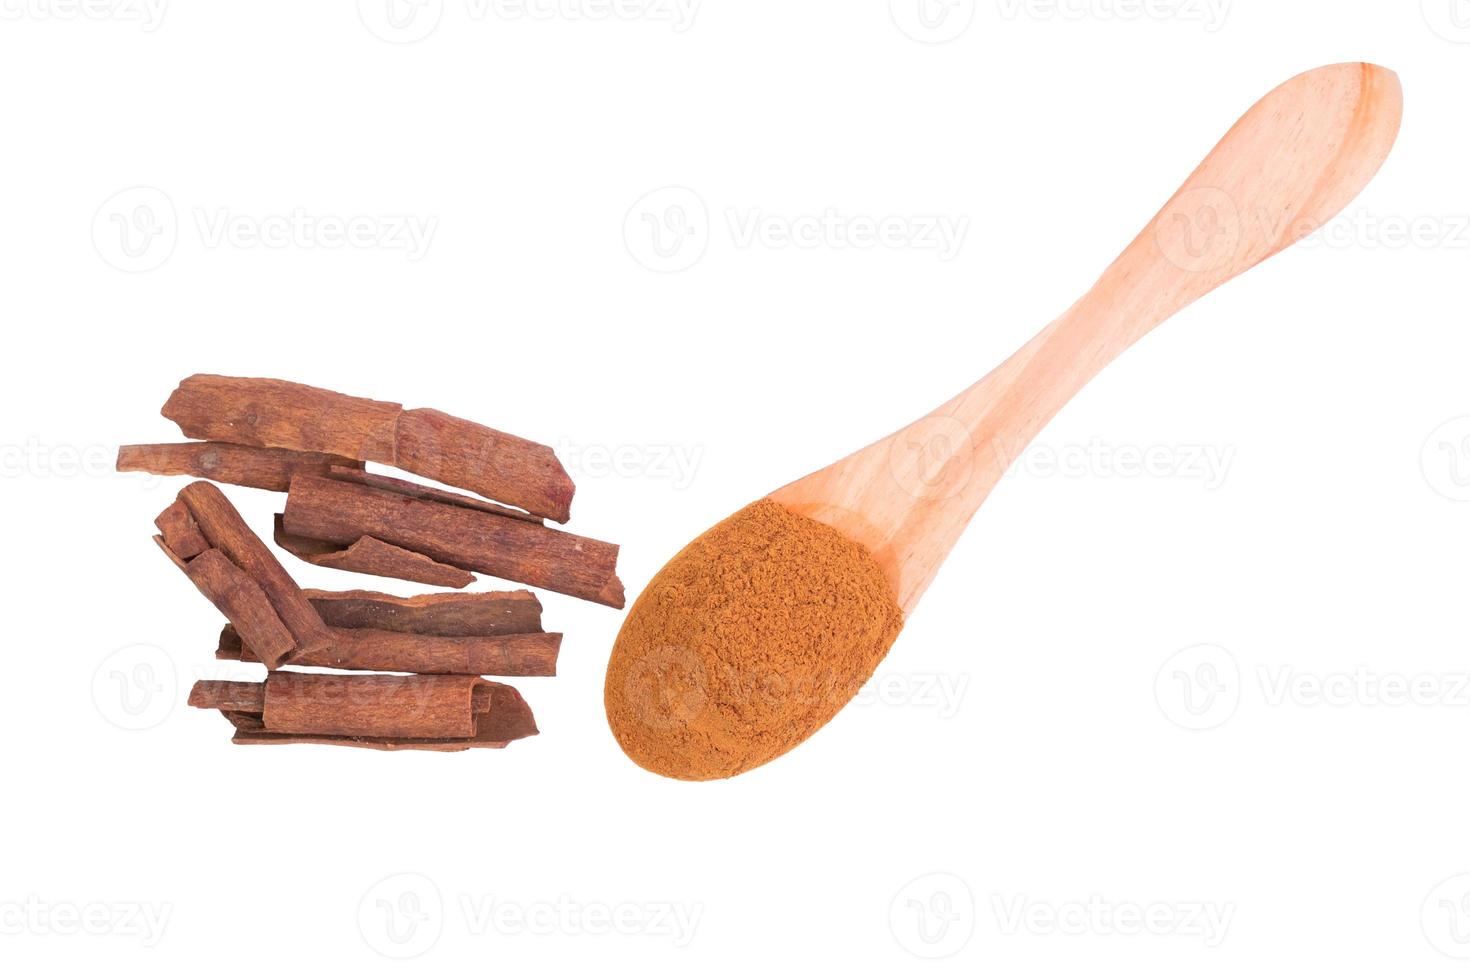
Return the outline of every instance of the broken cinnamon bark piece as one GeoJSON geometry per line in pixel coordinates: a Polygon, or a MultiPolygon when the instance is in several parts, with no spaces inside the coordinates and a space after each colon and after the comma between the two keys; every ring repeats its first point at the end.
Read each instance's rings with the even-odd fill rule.
{"type": "Polygon", "coordinates": [[[280,547],[301,559],[317,566],[399,579],[423,584],[462,589],[475,581],[475,576],[466,570],[443,564],[419,553],[384,542],[369,536],[360,536],[344,548],[332,543],[287,533],[283,527],[282,514],[275,517],[275,541],[280,547]]]}
{"type": "Polygon", "coordinates": [[[175,444],[128,445],[120,447],[116,467],[119,472],[145,472],[165,476],[188,475],[224,483],[281,492],[285,492],[293,475],[302,471],[324,476],[336,469],[344,473],[361,472],[363,465],[360,461],[339,456],[286,449],[256,447],[216,441],[175,444]]]}
{"type": "Polygon", "coordinates": [[[185,560],[190,559],[211,548],[187,507],[181,501],[177,500],[155,518],[155,526],[159,529],[164,544],[172,555],[185,560]]]}
{"type": "Polygon", "coordinates": [[[208,482],[198,481],[180,491],[178,498],[185,505],[207,541],[257,584],[267,597],[276,614],[293,636],[297,650],[307,652],[323,647],[331,641],[330,631],[289,575],[264,544],[249,528],[221,491],[208,482]]]}
{"type": "Polygon", "coordinates": [[[391,477],[343,467],[333,467],[323,474],[332,478],[393,491],[412,497],[457,505],[540,524],[544,523],[543,518],[518,510],[468,496],[391,477]]]}
{"type": "Polygon", "coordinates": [[[217,549],[209,549],[187,560],[171,550],[163,536],[155,536],[154,540],[195,585],[230,621],[242,639],[268,667],[275,668],[297,647],[297,643],[260,586],[217,549]]]}
{"type": "Polygon", "coordinates": [[[288,534],[345,545],[366,536],[422,554],[440,563],[475,571],[620,608],[624,605],[623,587],[616,574],[617,545],[569,534],[559,530],[459,506],[409,497],[392,491],[337,480],[301,475],[293,479],[281,525],[288,534]]]}
{"type": "Polygon", "coordinates": [[[281,380],[195,375],[182,381],[162,410],[188,437],[331,454],[393,466],[561,522],[567,521],[574,487],[552,448],[430,409],[407,410],[399,403],[374,401],[281,380]]]}
{"type": "Polygon", "coordinates": [[[537,734],[534,716],[515,688],[474,677],[396,677],[377,675],[361,677],[275,672],[262,685],[233,682],[197,682],[188,702],[195,707],[220,709],[236,726],[236,744],[330,744],[382,749],[420,749],[451,751],[474,747],[501,747],[513,740],[537,734]]]}
{"type": "Polygon", "coordinates": [[[188,698],[188,704],[193,707],[216,709],[227,712],[252,713],[258,714],[264,710],[264,700],[265,684],[256,682],[220,681],[201,680],[195,683],[188,698]]]}
{"type": "MultiPolygon", "coordinates": [[[[335,643],[325,649],[292,656],[291,666],[331,668],[358,671],[384,671],[426,674],[455,674],[509,676],[555,676],[562,633],[540,633],[493,636],[448,637],[370,629],[335,629],[335,643]]],[[[217,658],[262,663],[261,658],[237,631],[227,626],[220,636],[217,658]]]]}
{"type": "Polygon", "coordinates": [[[364,628],[442,636],[488,636],[542,632],[541,618],[542,606],[534,594],[527,590],[469,593],[428,594],[405,598],[369,591],[334,592],[308,589],[304,594],[329,626],[341,628],[364,628]]]}

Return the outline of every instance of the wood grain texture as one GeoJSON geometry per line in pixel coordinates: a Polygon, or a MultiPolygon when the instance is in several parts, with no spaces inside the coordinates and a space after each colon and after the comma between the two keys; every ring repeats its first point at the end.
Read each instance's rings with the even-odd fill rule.
{"type": "Polygon", "coordinates": [[[344,628],[364,628],[442,636],[491,636],[542,632],[540,602],[531,591],[521,590],[460,594],[454,593],[427,594],[406,598],[368,591],[333,592],[307,589],[304,594],[329,626],[344,628]]]}
{"type": "Polygon", "coordinates": [[[1396,138],[1403,110],[1398,76],[1384,68],[1356,63],[1330,66],[1297,76],[1265,97],[1235,125],[1178,192],[1079,302],[983,379],[921,420],[770,495],[788,509],[831,525],[868,548],[884,570],[905,613],[912,610],[972,516],[1014,460],[1046,424],[1104,366],[1172,314],[1325,224],[1354,198],[1380,168],[1396,138]]]}
{"type": "MultiPolygon", "coordinates": [[[[191,706],[216,709],[235,727],[234,744],[248,745],[316,744],[385,750],[459,751],[471,748],[503,748],[511,742],[539,734],[532,711],[517,690],[509,685],[473,678],[437,678],[453,684],[448,696],[434,695],[448,710],[442,727],[456,727],[462,697],[457,689],[467,684],[471,687],[468,705],[472,729],[468,736],[408,736],[380,734],[336,735],[328,733],[283,731],[271,725],[268,716],[278,724],[315,725],[322,712],[328,714],[327,724],[339,724],[329,716],[343,696],[334,675],[272,674],[266,683],[203,681],[196,683],[188,699],[191,706]],[[271,683],[281,676],[305,679],[290,681],[291,690],[271,683]]],[[[367,685],[355,695],[363,703],[372,703],[390,693],[382,683],[413,679],[356,677],[367,685]]],[[[390,723],[411,726],[423,724],[424,718],[411,717],[390,723]]],[[[421,704],[425,697],[420,692],[412,698],[421,704]]],[[[375,719],[372,727],[382,727],[375,719]]]]}
{"type": "Polygon", "coordinates": [[[184,572],[196,587],[232,624],[240,635],[258,654],[260,661],[273,668],[280,665],[297,647],[296,639],[279,617],[268,597],[256,582],[217,549],[210,549],[186,560],[172,551],[162,535],[153,538],[167,556],[184,572]]]}
{"type": "Polygon", "coordinates": [[[176,500],[159,514],[154,523],[169,551],[180,559],[190,559],[210,549],[210,545],[187,508],[182,501],[176,500]]]}
{"type": "Polygon", "coordinates": [[[475,576],[468,571],[438,562],[428,556],[366,536],[358,537],[345,547],[332,543],[286,532],[282,514],[275,516],[274,541],[282,548],[302,560],[317,566],[451,588],[463,588],[475,582],[475,576]]]}
{"type": "Polygon", "coordinates": [[[544,523],[543,519],[526,512],[506,507],[487,501],[391,477],[343,467],[333,467],[318,475],[393,491],[412,497],[457,505],[540,524],[544,523]]]}
{"type": "Polygon", "coordinates": [[[303,475],[293,480],[282,522],[285,533],[345,545],[367,536],[422,554],[442,563],[620,608],[624,605],[623,585],[616,575],[617,545],[578,536],[547,527],[467,508],[414,498],[382,489],[303,475]]]}
{"type": "Polygon", "coordinates": [[[297,734],[423,738],[468,738],[474,736],[474,694],[479,678],[467,676],[351,676],[273,671],[265,682],[263,717],[267,731],[297,734]]]}
{"type": "Polygon", "coordinates": [[[187,702],[192,707],[246,713],[259,713],[265,709],[265,685],[257,682],[217,681],[197,681],[192,688],[187,702]]]}
{"type": "Polygon", "coordinates": [[[574,485],[550,447],[430,409],[405,410],[399,403],[375,401],[281,380],[195,375],[183,380],[162,409],[164,416],[176,422],[187,437],[324,453],[393,466],[561,522],[568,520],[574,485]]]}
{"type": "Polygon", "coordinates": [[[281,492],[285,492],[293,475],[300,471],[324,476],[334,471],[345,473],[361,473],[362,463],[345,457],[283,449],[245,446],[222,442],[195,442],[189,443],[130,445],[119,448],[116,469],[121,472],[146,472],[164,476],[187,475],[229,484],[281,492]]]}
{"type": "MultiPolygon", "coordinates": [[[[490,636],[441,636],[372,629],[336,629],[334,642],[329,648],[292,656],[292,667],[316,667],[358,671],[380,671],[431,674],[459,674],[509,676],[555,676],[562,635],[558,633],[536,633],[490,636]]],[[[222,632],[217,655],[221,659],[262,663],[260,656],[231,627],[222,632]]]]}
{"type": "Polygon", "coordinates": [[[330,642],[330,632],[294,581],[266,546],[249,528],[218,487],[199,480],[181,490],[178,497],[187,507],[206,539],[255,582],[269,599],[276,613],[295,639],[297,649],[306,652],[322,648],[330,642]]]}

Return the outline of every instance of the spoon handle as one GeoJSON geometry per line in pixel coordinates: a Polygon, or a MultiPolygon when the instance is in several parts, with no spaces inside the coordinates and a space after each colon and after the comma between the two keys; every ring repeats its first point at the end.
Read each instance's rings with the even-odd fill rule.
{"type": "Polygon", "coordinates": [[[987,376],[922,420],[770,496],[789,508],[832,525],[869,548],[889,578],[905,613],[913,608],[974,513],[1010,465],[1048,421],[1102,368],[1161,322],[1202,296],[1314,231],[1343,209],[1378,171],[1396,138],[1402,113],[1402,93],[1395,73],[1374,65],[1352,63],[1325,67],[1299,75],[1271,92],[1240,119],[1169,202],[1081,300],[987,376]]]}
{"type": "Polygon", "coordinates": [[[1015,356],[1017,371],[1005,398],[972,407],[963,416],[981,442],[1003,435],[1013,445],[1026,442],[1093,376],[1146,333],[1201,297],[1317,230],[1357,196],[1381,166],[1397,136],[1403,95],[1395,73],[1369,64],[1343,64],[1306,72],[1275,89],[1239,120],[1153,220],[1078,303],[1015,356]],[[1026,402],[1026,411],[1015,411],[1017,401],[1026,402]]]}

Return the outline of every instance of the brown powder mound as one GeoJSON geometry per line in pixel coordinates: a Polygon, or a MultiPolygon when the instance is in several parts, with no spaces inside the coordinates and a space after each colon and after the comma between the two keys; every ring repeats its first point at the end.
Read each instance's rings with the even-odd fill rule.
{"type": "Polygon", "coordinates": [[[625,753],[643,768],[678,779],[701,780],[733,776],[774,759],[809,737],[847,703],[870,677],[903,626],[902,613],[883,574],[867,550],[829,526],[794,513],[765,498],[732,515],[689,544],[658,573],[634,605],[615,644],[606,679],[605,703],[610,725],[625,753]]]}

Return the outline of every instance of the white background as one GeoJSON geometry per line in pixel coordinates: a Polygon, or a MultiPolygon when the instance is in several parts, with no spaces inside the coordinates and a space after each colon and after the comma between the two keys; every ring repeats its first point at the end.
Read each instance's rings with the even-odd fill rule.
{"type": "MultiPolygon", "coordinates": [[[[1140,16],[1128,0],[936,0],[927,29],[913,3],[749,0],[606,8],[435,0],[391,23],[381,2],[132,5],[4,0],[0,37],[4,302],[5,679],[0,691],[6,805],[0,815],[0,969],[13,976],[402,976],[414,968],[471,976],[1121,976],[1462,975],[1470,948],[1466,760],[1470,420],[1464,292],[1470,261],[1470,6],[1459,0],[1153,0],[1140,16]],[[1396,153],[1328,239],[1293,249],[1183,313],[1122,358],[1060,415],[982,509],[861,702],[789,757],[730,782],[685,785],[646,774],[623,758],[602,719],[602,669],[622,614],[547,594],[546,627],[567,633],[560,678],[521,682],[544,733],[505,751],[446,755],[232,747],[221,718],[182,705],[190,682],[212,673],[218,616],[154,550],[150,522],[182,482],[110,473],[116,444],[179,438],[157,410],[177,380],[196,371],[280,377],[448,411],[559,446],[579,485],[571,531],[620,542],[630,598],[681,544],[738,506],[924,413],[1000,361],[1086,289],[1242,111],[1295,72],[1338,60],[1376,60],[1402,73],[1408,109],[1396,153]],[[899,246],[854,247],[864,222],[893,217],[899,246]],[[965,231],[948,252],[918,234],[936,216],[965,231]],[[850,224],[784,245],[829,212],[850,224]]],[[[287,562],[308,586],[415,589],[287,562]]],[[[229,494],[262,534],[279,498],[232,488],[229,494]]]]}

